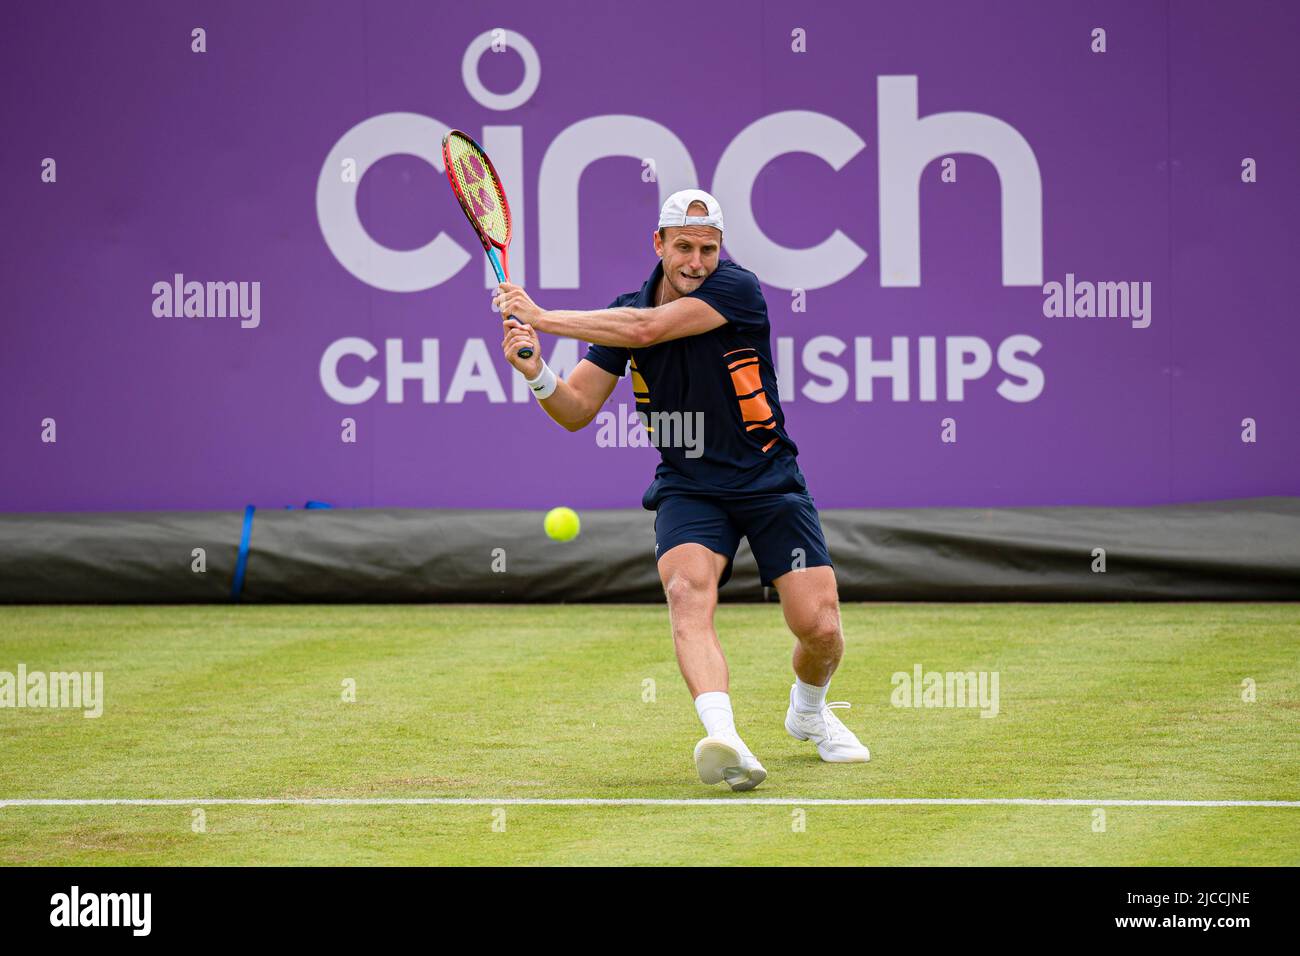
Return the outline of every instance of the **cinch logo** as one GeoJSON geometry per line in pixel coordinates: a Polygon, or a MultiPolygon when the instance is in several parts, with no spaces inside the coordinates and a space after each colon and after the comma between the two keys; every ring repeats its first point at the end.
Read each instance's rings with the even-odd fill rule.
{"type": "Polygon", "coordinates": [[[151,929],[151,893],[96,893],[81,894],[78,886],[73,885],[69,893],[58,893],[51,897],[50,925],[57,927],[132,927],[134,936],[149,936],[151,929]]]}
{"type": "MultiPolygon", "coordinates": [[[[1013,126],[991,115],[961,111],[919,116],[917,76],[877,76],[878,183],[881,286],[920,287],[920,183],[922,170],[935,159],[957,153],[983,157],[995,167],[1000,181],[1002,284],[1009,286],[1042,286],[1042,179],[1032,146],[1013,126]]],[[[750,201],[754,183],[769,162],[794,151],[814,155],[838,171],[867,146],[855,130],[832,116],[809,110],[790,110],[763,116],[739,130],[720,156],[709,188],[726,210],[728,251],[767,284],[784,289],[815,289],[833,285],[859,269],[868,254],[828,219],[826,239],[809,248],[786,248],[772,239],[758,222],[750,201]]],[[[450,126],[437,118],[398,111],[366,119],[342,135],[322,164],[316,191],[317,218],[327,246],[342,265],[362,282],[387,291],[418,292],[441,285],[474,259],[468,249],[442,232],[422,248],[404,251],[385,247],[366,234],[355,205],[360,180],[371,166],[389,155],[408,154],[424,159],[443,172],[440,142],[450,126]]],[[[703,184],[688,148],[672,130],[646,117],[606,114],[581,120],[561,131],[544,152],[537,183],[540,289],[579,289],[579,184],[585,168],[608,157],[654,158],[660,203],[676,190],[703,184]]],[[[541,61],[531,41],[516,32],[488,31],[471,41],[463,58],[462,77],[470,96],[489,110],[512,110],[527,101],[540,83],[541,61]],[[488,49],[513,49],[524,62],[521,86],[507,95],[489,92],[478,77],[478,62],[488,49]]],[[[510,195],[516,241],[511,246],[512,280],[527,285],[526,217],[530,199],[524,177],[522,125],[487,125],[480,136],[510,195]]],[[[484,259],[484,287],[494,286],[496,277],[484,259]]]]}

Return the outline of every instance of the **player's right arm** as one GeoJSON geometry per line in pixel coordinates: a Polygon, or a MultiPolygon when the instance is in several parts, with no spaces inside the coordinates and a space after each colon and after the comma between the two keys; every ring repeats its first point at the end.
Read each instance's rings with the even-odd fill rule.
{"type": "MultiPolygon", "coordinates": [[[[618,377],[583,358],[566,379],[558,379],[555,392],[539,403],[550,417],[569,431],[576,431],[588,425],[614,390],[618,377]]],[[[504,325],[503,350],[508,362],[529,380],[534,379],[542,372],[541,348],[536,333],[531,327],[518,325],[511,320],[505,320],[504,325]],[[526,346],[531,347],[532,355],[527,359],[520,359],[517,353],[526,346]]]]}

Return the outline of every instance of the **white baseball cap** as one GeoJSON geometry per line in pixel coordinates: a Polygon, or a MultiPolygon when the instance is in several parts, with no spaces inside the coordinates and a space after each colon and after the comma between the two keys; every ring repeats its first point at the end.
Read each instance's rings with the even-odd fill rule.
{"type": "Polygon", "coordinates": [[[663,205],[657,228],[691,226],[712,226],[723,232],[723,215],[718,201],[711,195],[699,189],[685,189],[672,194],[663,205]],[[697,202],[703,204],[708,212],[706,216],[688,216],[687,211],[691,204],[697,202]]]}

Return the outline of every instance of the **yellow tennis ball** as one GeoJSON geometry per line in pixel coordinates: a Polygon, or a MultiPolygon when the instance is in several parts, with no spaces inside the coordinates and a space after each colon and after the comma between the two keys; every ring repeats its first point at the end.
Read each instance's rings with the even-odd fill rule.
{"type": "Polygon", "coordinates": [[[576,537],[580,530],[580,522],[578,514],[572,509],[567,507],[555,507],[547,513],[544,520],[545,533],[551,538],[558,541],[569,541],[576,537]]]}

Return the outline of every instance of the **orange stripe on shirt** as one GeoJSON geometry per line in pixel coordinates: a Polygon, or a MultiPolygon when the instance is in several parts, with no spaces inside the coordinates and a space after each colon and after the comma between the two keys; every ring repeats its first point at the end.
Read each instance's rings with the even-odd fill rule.
{"type": "Polygon", "coordinates": [[[756,362],[732,370],[730,374],[737,397],[751,394],[762,389],[762,385],[759,367],[756,362]]]}
{"type": "Polygon", "coordinates": [[[751,398],[742,399],[739,403],[743,421],[747,423],[761,423],[773,418],[773,414],[764,392],[760,392],[751,398]]]}

